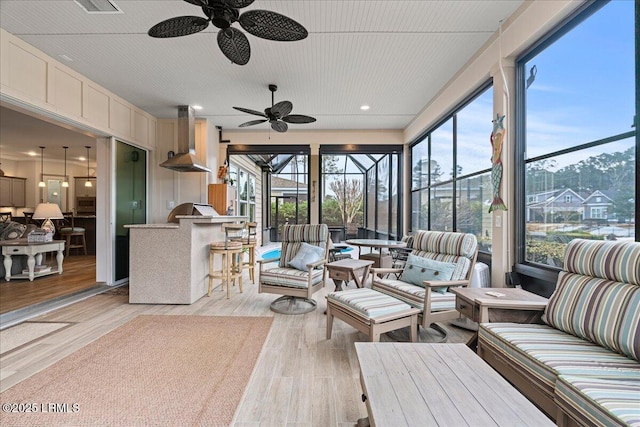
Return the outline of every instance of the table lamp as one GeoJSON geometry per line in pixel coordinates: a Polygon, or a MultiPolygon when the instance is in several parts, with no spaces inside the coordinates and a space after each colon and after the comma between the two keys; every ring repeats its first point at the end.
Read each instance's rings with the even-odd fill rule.
{"type": "Polygon", "coordinates": [[[43,219],[44,221],[40,228],[52,234],[55,234],[55,227],[51,219],[63,219],[64,217],[58,205],[54,203],[41,203],[37,205],[32,218],[35,219],[43,219]]]}

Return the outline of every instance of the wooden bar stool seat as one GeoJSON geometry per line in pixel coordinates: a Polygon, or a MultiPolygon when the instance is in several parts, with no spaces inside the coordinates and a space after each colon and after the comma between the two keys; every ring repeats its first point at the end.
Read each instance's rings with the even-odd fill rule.
{"type": "Polygon", "coordinates": [[[58,230],[61,237],[66,240],[65,249],[66,247],[66,252],[65,256],[68,257],[71,249],[82,249],[84,254],[87,255],[86,237],[85,236],[86,230],[82,227],[76,227],[74,221],[74,217],[72,212],[63,212],[63,223],[58,230]]]}
{"type": "Polygon", "coordinates": [[[241,237],[231,237],[232,241],[242,242],[243,253],[244,252],[248,253],[248,260],[242,262],[242,269],[249,269],[249,277],[252,283],[255,283],[256,250],[257,242],[257,234],[256,230],[257,226],[257,222],[248,222],[244,224],[245,231],[243,231],[244,235],[241,237]]]}
{"type": "Polygon", "coordinates": [[[209,269],[209,279],[208,296],[210,296],[214,287],[213,282],[214,279],[221,279],[221,289],[226,283],[227,291],[227,298],[230,298],[230,293],[231,283],[235,283],[238,278],[239,289],[241,293],[243,292],[242,285],[242,276],[243,268],[242,264],[243,244],[239,241],[232,240],[243,227],[238,224],[223,224],[222,227],[225,232],[225,241],[210,242],[209,269]],[[215,263],[216,263],[215,256],[220,254],[220,268],[216,270],[215,263]]]}

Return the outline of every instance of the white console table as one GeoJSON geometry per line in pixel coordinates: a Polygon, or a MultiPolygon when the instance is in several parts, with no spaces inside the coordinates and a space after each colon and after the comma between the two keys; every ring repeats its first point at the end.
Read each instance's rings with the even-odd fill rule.
{"type": "Polygon", "coordinates": [[[12,278],[17,279],[29,279],[31,282],[36,277],[58,273],[62,275],[63,269],[63,254],[65,247],[65,240],[56,240],[48,242],[38,243],[30,243],[22,239],[12,241],[4,241],[0,242],[2,249],[2,255],[4,256],[5,280],[8,281],[12,278]],[[12,258],[13,255],[27,255],[28,274],[11,275],[11,268],[13,263],[12,258]],[[52,252],[56,251],[57,268],[53,266],[50,271],[36,272],[35,269],[36,265],[41,265],[42,259],[42,254],[48,252],[52,252]]]}

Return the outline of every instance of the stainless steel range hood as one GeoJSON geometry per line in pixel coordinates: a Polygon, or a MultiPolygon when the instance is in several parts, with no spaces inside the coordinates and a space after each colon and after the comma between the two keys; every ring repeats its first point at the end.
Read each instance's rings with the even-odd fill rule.
{"type": "Polygon", "coordinates": [[[195,115],[192,106],[178,106],[178,151],[175,155],[159,165],[159,166],[179,172],[211,172],[211,170],[199,162],[195,155],[195,115]]]}

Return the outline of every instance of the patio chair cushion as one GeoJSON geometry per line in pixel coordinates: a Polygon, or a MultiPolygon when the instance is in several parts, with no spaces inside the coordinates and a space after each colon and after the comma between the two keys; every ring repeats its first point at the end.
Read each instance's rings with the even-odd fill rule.
{"type": "Polygon", "coordinates": [[[422,258],[426,258],[438,261],[456,263],[457,265],[452,275],[451,280],[460,280],[466,278],[472,264],[477,248],[477,240],[473,234],[452,232],[426,231],[419,231],[414,237],[412,245],[413,250],[412,254],[422,258]]]}
{"type": "MultiPolygon", "coordinates": [[[[308,288],[309,279],[309,273],[307,270],[303,271],[297,269],[284,267],[278,267],[265,270],[263,270],[260,275],[260,282],[264,284],[274,285],[295,288],[308,288]]],[[[311,270],[311,284],[314,285],[323,280],[323,270],[315,270],[311,270]]]]}
{"type": "Polygon", "coordinates": [[[294,257],[288,264],[289,266],[302,271],[307,271],[308,269],[307,264],[315,263],[323,258],[325,252],[324,248],[308,244],[309,243],[302,242],[299,249],[297,254],[294,257]]]}
{"type": "MultiPolygon", "coordinates": [[[[456,263],[436,261],[428,258],[424,258],[409,254],[402,273],[400,280],[419,286],[424,287],[423,281],[446,281],[451,280],[452,275],[458,265],[456,263]]],[[[448,288],[444,287],[431,288],[433,292],[445,293],[448,288]]]]}
{"type": "Polygon", "coordinates": [[[567,247],[565,254],[565,271],[560,272],[555,292],[551,297],[543,318],[548,325],[565,332],[590,341],[636,360],[640,360],[640,288],[640,274],[637,267],[640,263],[640,245],[586,240],[573,240],[567,247]],[[622,284],[621,280],[628,281],[622,284]]]}
{"type": "Polygon", "coordinates": [[[384,316],[396,313],[402,313],[411,310],[411,306],[397,299],[380,292],[367,288],[360,288],[330,293],[327,297],[328,301],[339,306],[364,322],[369,325],[371,319],[380,316],[384,316]]]}
{"type": "MultiPolygon", "coordinates": [[[[424,310],[424,302],[426,289],[422,286],[415,285],[396,279],[388,279],[378,278],[372,286],[373,289],[391,296],[405,302],[413,307],[424,310]]],[[[435,312],[449,310],[455,310],[455,294],[448,292],[442,293],[432,292],[431,299],[431,312],[435,312]]]]}

